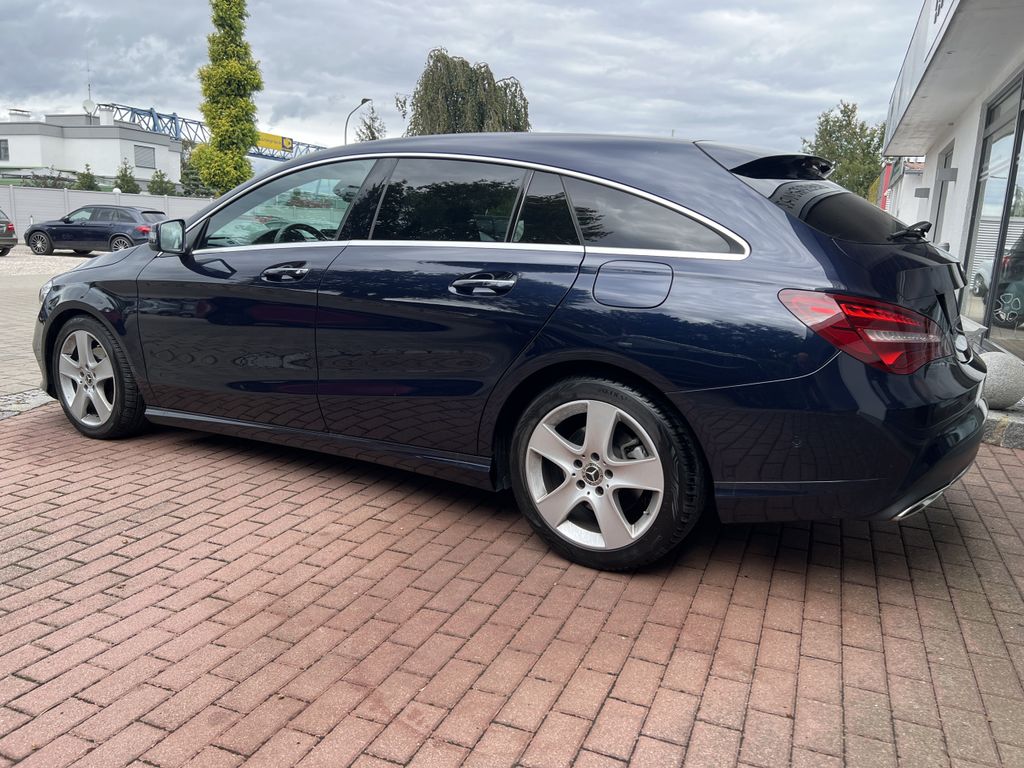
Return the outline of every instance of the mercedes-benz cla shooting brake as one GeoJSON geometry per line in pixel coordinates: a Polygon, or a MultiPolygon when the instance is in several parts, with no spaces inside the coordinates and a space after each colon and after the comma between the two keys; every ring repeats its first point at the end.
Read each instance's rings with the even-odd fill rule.
{"type": "Polygon", "coordinates": [[[150,244],[98,257],[43,285],[34,345],[46,388],[81,433],[94,438],[127,437],[149,421],[327,451],[491,489],[511,488],[527,520],[560,554],[597,568],[634,568],[670,552],[706,513],[728,522],[898,518],[921,509],[968,468],[978,449],[986,409],[981,393],[985,369],[962,332],[957,305],[964,279],[957,261],[887,214],[827,179],[824,159],[699,142],[594,136],[480,134],[387,140],[304,156],[241,185],[187,221],[168,220],[153,228],[150,244]]]}

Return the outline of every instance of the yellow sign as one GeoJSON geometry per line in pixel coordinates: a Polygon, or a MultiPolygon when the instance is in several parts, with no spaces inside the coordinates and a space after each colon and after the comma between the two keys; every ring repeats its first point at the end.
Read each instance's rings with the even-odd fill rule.
{"type": "Polygon", "coordinates": [[[263,132],[259,132],[256,144],[258,147],[273,150],[289,152],[293,151],[293,139],[263,132]]]}

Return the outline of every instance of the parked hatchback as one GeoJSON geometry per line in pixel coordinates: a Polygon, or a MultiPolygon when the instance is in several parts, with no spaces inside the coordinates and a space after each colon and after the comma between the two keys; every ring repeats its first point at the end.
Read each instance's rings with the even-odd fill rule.
{"type": "Polygon", "coordinates": [[[135,434],[149,421],[312,448],[492,489],[511,488],[525,517],[555,549],[578,562],[601,568],[633,568],[669,553],[707,513],[729,522],[830,519],[887,520],[918,512],[965,471],[977,452],[986,410],[981,394],[985,369],[961,330],[956,293],[964,283],[957,263],[882,211],[826,179],[830,164],[820,158],[674,140],[530,134],[404,138],[321,152],[286,164],[226,194],[188,221],[165,221],[152,231],[152,247],[99,258],[44,285],[34,343],[46,391],[58,398],[72,424],[87,437],[110,438],[135,434]]]}
{"type": "Polygon", "coordinates": [[[125,249],[146,241],[152,225],[165,219],[166,215],[161,211],[136,207],[99,205],[81,207],[61,219],[34,224],[25,233],[26,242],[35,254],[49,255],[56,249],[70,249],[82,256],[96,250],[113,251],[125,249]]]}
{"type": "Polygon", "coordinates": [[[14,224],[4,211],[0,209],[0,257],[7,255],[10,251],[18,242],[14,224]]]}

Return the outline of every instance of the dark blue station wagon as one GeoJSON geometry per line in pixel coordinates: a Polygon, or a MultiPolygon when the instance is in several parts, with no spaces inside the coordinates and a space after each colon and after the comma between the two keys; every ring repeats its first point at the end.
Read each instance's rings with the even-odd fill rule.
{"type": "Polygon", "coordinates": [[[151,244],[99,257],[43,286],[34,344],[46,388],[81,433],[101,439],[125,436],[155,422],[323,450],[492,489],[510,488],[532,526],[563,555],[593,567],[629,569],[671,552],[706,512],[726,522],[900,518],[922,509],[965,471],[977,452],[986,410],[981,391],[985,371],[960,328],[957,295],[965,283],[957,261],[888,215],[827,179],[829,164],[820,158],[674,140],[532,134],[481,134],[389,140],[322,152],[293,161],[238,187],[187,221],[165,221],[152,232],[151,244]]]}

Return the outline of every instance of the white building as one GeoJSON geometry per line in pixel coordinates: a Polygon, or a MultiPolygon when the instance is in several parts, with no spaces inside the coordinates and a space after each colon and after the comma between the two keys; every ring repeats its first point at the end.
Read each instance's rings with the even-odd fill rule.
{"type": "Polygon", "coordinates": [[[148,181],[156,170],[162,170],[170,180],[176,183],[180,181],[181,142],[165,135],[142,130],[130,124],[114,121],[112,113],[101,109],[96,117],[85,115],[47,115],[44,121],[34,121],[23,118],[23,113],[11,112],[11,122],[0,122],[0,171],[50,169],[75,173],[83,171],[87,162],[96,176],[113,177],[124,160],[134,167],[133,175],[140,181],[148,181]]]}
{"type": "Polygon", "coordinates": [[[990,338],[1016,353],[1024,354],[1024,319],[1024,177],[1017,177],[1021,158],[1021,113],[1024,84],[1024,2],[1020,0],[925,0],[890,102],[884,155],[925,158],[925,167],[918,186],[922,216],[901,216],[905,220],[921,218],[933,221],[932,241],[946,244],[964,262],[973,290],[965,292],[963,314],[990,327],[990,338]]]}
{"type": "Polygon", "coordinates": [[[928,201],[926,196],[927,190],[922,185],[924,162],[900,158],[893,164],[888,188],[885,192],[884,209],[900,220],[911,224],[928,218],[928,201]]]}

